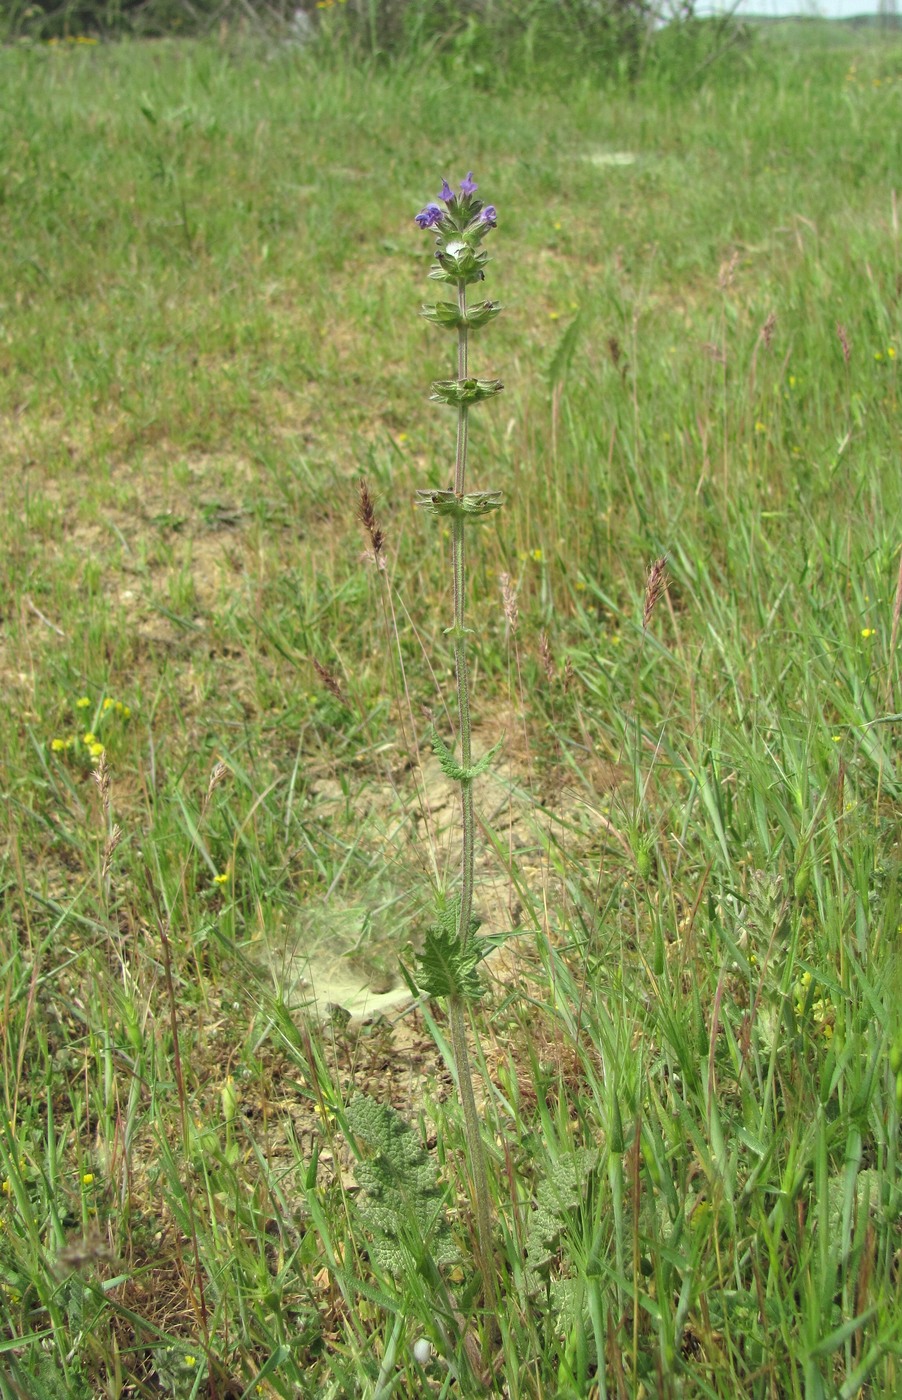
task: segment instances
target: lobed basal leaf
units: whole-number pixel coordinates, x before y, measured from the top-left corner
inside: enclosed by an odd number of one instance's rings
[[[537,1187],[536,1200],[528,1225],[526,1248],[528,1273],[534,1275],[552,1261],[556,1254],[560,1237],[581,1206],[588,1192],[591,1174],[599,1162],[597,1149],[580,1147],[555,1159],[549,1166],[547,1174]]]
[[[457,1255],[446,1213],[447,1191],[439,1182],[433,1164],[413,1129],[393,1108],[362,1094],[351,1101],[346,1114],[349,1129],[366,1155],[356,1164],[355,1173],[363,1194],[359,1214],[371,1238],[374,1258],[383,1266],[398,1274],[408,1274],[420,1269],[428,1257],[436,1264],[456,1262]]]

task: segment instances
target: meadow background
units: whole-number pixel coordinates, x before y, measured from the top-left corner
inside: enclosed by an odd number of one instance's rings
[[[899,1095],[901,465],[900,460],[902,44],[892,36],[807,24],[740,32],[688,24],[576,70],[566,45],[493,45],[476,17],[452,35],[369,55],[341,34],[313,47],[227,26],[209,38],[95,44],[93,32],[20,39],[0,50],[0,559],[0,987],[0,1393],[4,1400],[137,1396],[628,1396],[893,1397],[901,1391]],[[506,312],[472,342],[471,364],[507,387],[471,424],[471,485],[504,489],[507,504],[470,546],[477,748],[506,737],[495,775],[476,790],[484,840],[476,901],[498,941],[477,1012],[482,1111],[495,1200],[500,1307],[496,1331],[480,1313],[460,1117],[439,1004],[401,1015],[399,971],[455,870],[454,808],[425,748],[429,714],[449,733],[447,538],[411,506],[415,488],[448,485],[453,417],[428,403],[429,380],[451,374],[450,343],[418,317],[432,247],[412,215],[470,168],[499,214],[486,290]],[[413,1128],[411,1157],[380,1201],[358,1091],[399,1110]],[[375,569],[355,515],[359,478],[367,478],[387,541],[387,572]],[[331,980],[387,1000],[376,1020],[332,1006]],[[670,588],[643,629],[646,569],[666,554]]]

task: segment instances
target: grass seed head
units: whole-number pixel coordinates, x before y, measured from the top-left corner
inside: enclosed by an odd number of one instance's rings
[[[102,804],[105,811],[109,810],[111,799],[111,774],[109,762],[102,746],[92,745],[88,747],[99,747],[100,751],[94,761],[92,775],[100,794]]]
[[[340,703],[347,705],[347,701],[337,677],[332,673],[314,657],[312,663],[317,675],[325,687]]]
[[[372,549],[373,557],[380,568],[385,568],[385,562],[383,554],[385,539],[384,533],[380,527],[376,518],[374,503],[366,479],[360,479],[359,487],[358,517],[369,537]]]
[[[122,829],[118,824],[114,824],[111,829],[104,845],[101,876],[105,881],[110,873],[112,866],[112,858],[115,851],[122,839]]]
[[[842,322],[836,322],[836,333],[840,342],[841,347],[845,364],[848,365],[851,359],[851,344],[846,327]]]
[[[648,572],[646,583],[643,617],[643,630],[646,630],[656,605],[669,586],[669,581],[667,577],[667,556],[662,556],[655,560]]]
[[[719,271],[718,284],[721,291],[725,292],[732,288],[739,262],[739,250],[734,250],[728,259],[722,263]]]
[[[543,631],[540,636],[539,647],[539,653],[542,666],[549,682],[554,682],[556,678],[556,672],[554,660],[549,640],[546,632]]]
[[[510,575],[505,572],[500,574],[499,579],[501,587],[503,608],[510,635],[516,633],[518,625],[519,615],[517,597]]]
[[[225,781],[228,776],[228,769],[225,763],[220,760],[214,766],[211,772],[209,781],[207,794],[208,798],[212,796],[216,789]]]

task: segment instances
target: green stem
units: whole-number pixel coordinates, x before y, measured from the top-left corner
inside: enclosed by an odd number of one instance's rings
[[[461,748],[461,763],[465,768],[471,766],[471,722],[469,698],[469,681],[465,623],[465,578],[464,520],[455,518],[452,523],[453,600],[454,646],[458,707],[458,724]],[[462,875],[459,932],[461,944],[467,941],[472,914],[475,852],[475,824],[472,781],[461,782],[462,848]],[[458,410],[457,444],[454,491],[461,497],[465,490],[468,438],[468,408],[462,404]],[[468,329],[463,325],[458,332],[458,378],[466,379],[468,367]],[[466,283],[458,285],[458,304],[462,317],[467,315]]]
[[[484,1150],[481,1138],[479,1116],[473,1089],[472,1074],[466,1037],[465,1004],[461,997],[453,997],[448,1000],[449,1022],[459,1090],[464,1117],[464,1122],[472,1180],[472,1193],[475,1198],[479,1264],[483,1282],[485,1308],[490,1315],[496,1310],[495,1274],[489,1184]]]
[[[467,1044],[464,999],[452,996],[449,1000],[449,1015],[452,1043],[462,1107],[476,1209],[480,1267],[483,1279],[485,1307],[492,1314],[496,1305],[489,1183]],[[465,623],[465,581],[464,519],[454,517],[452,524],[453,602],[453,628],[458,707],[458,722],[462,767],[469,768],[472,762],[469,681]],[[472,778],[461,780],[462,850],[462,875],[458,931],[461,946],[468,942],[472,913],[475,864],[475,825]],[[464,495],[468,444],[468,409],[461,404],[458,411],[457,445],[454,490],[460,496]],[[468,329],[462,326],[458,333],[458,378],[466,379],[468,364]],[[466,284],[458,286],[458,304],[462,315],[467,315]]]

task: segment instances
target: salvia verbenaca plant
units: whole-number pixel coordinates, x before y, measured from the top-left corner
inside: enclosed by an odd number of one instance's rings
[[[462,829],[461,881],[458,893],[441,909],[438,920],[427,932],[416,978],[424,991],[447,1000],[452,1046],[464,1117],[469,1165],[475,1199],[479,1261],[486,1305],[491,1309],[495,1295],[489,1186],[466,1038],[466,1005],[481,994],[477,968],[483,949],[475,936],[480,923],[473,915],[475,852],[474,779],[486,770],[499,744],[477,761],[473,760],[465,608],[465,535],[467,524],[484,519],[503,504],[500,491],[466,491],[469,412],[474,406],[500,392],[501,381],[472,377],[468,366],[469,333],[484,326],[500,312],[500,304],[486,300],[469,305],[467,289],[484,280],[487,255],[481,245],[486,235],[496,227],[496,209],[479,199],[472,173],[468,173],[456,193],[445,179],[436,202],[428,203],[415,218],[420,228],[436,231],[436,253],[430,279],[451,289],[455,297],[425,305],[421,313],[434,324],[456,336],[456,377],[432,383],[432,399],[456,410],[457,429],[453,487],[448,490],[418,490],[416,503],[451,527],[453,620],[446,632],[452,640],[456,673],[459,756],[434,732],[430,737],[444,773],[459,785]]]

